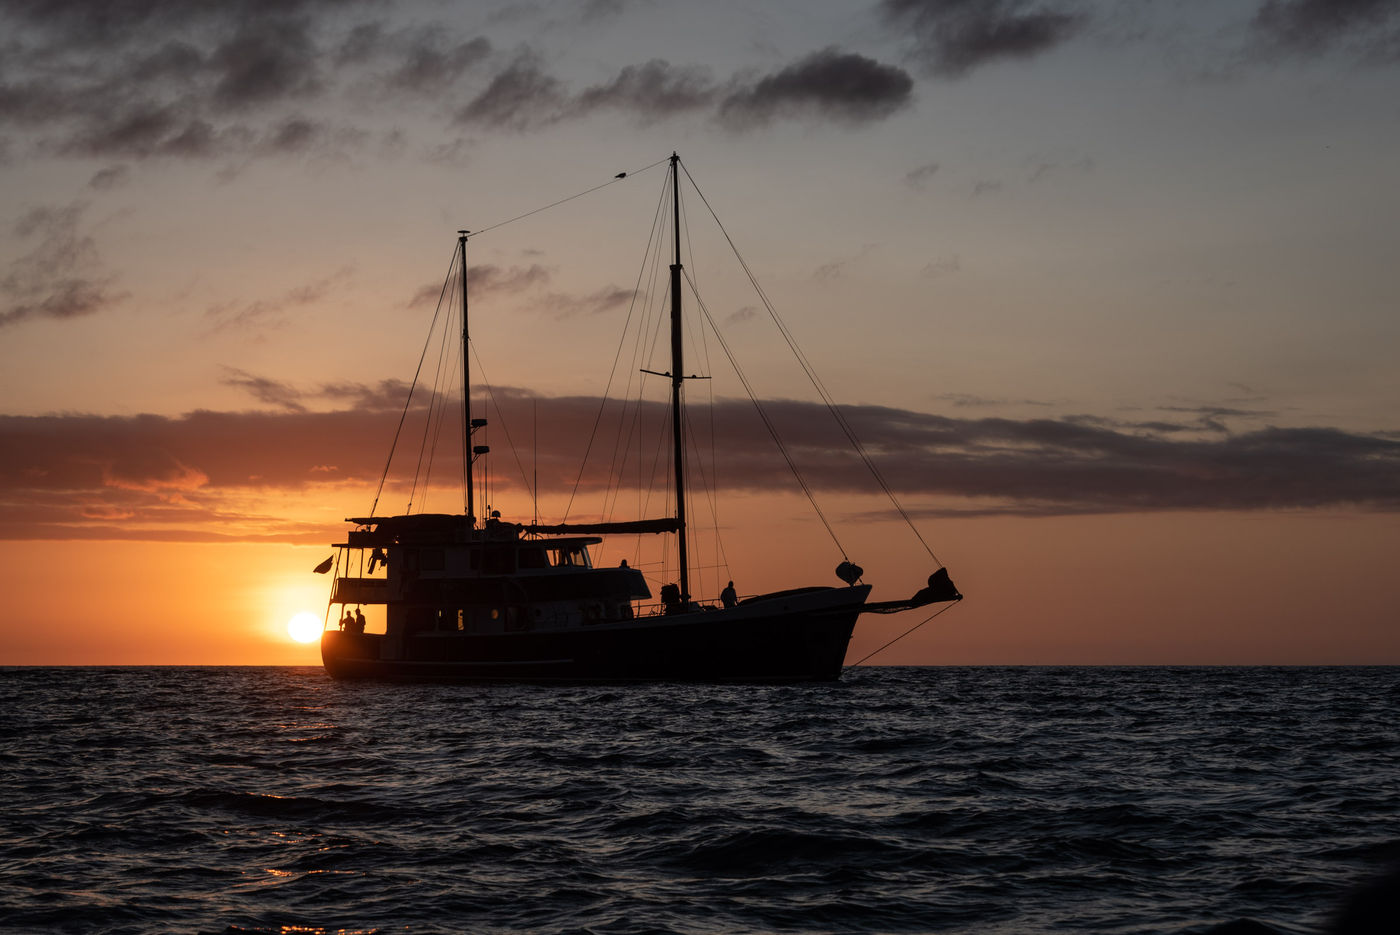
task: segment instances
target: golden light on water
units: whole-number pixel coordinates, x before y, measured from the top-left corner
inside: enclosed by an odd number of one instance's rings
[[[321,618],[315,614],[308,612],[300,612],[293,616],[287,623],[287,632],[292,639],[301,643],[311,643],[320,638],[323,626]]]

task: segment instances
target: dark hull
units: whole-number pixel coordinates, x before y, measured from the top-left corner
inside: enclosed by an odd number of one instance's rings
[[[326,631],[321,642],[325,670],[334,678],[366,678],[405,681],[511,681],[518,682],[727,681],[767,683],[838,680],[848,643],[861,609],[859,601],[833,607],[795,609],[759,615],[744,609],[648,618],[555,631],[476,635],[453,632],[416,634],[399,640],[381,635]]]

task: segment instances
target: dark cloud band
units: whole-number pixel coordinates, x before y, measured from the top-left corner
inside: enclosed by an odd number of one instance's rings
[[[1316,428],[1272,428],[1231,435],[1165,424],[1157,431],[1087,419],[957,419],[900,409],[856,406],[843,409],[892,488],[919,510],[950,513],[972,512],[1035,516],[1179,510],[1239,510],[1358,507],[1400,511],[1400,441],[1383,436]],[[350,439],[388,438],[407,392],[403,384],[324,386],[312,394],[233,370],[226,379],[281,410],[274,412],[196,412],[180,417],[0,416],[0,538],[31,538],[38,535],[33,504],[46,502],[45,537],[90,537],[95,515],[122,515],[121,538],[160,528],[159,538],[169,538],[172,509],[192,539],[218,534],[238,517],[230,504],[261,494],[313,491],[331,485],[362,492],[373,488],[383,468],[382,451],[345,443]],[[541,398],[497,388],[489,415],[500,426],[535,424],[542,447],[532,455],[543,489],[569,489],[599,410],[597,398]],[[873,489],[863,468],[844,447],[824,407],[775,400],[765,407],[812,487],[844,495]],[[723,489],[765,492],[792,489],[792,480],[748,401],[720,401],[703,423],[725,426],[715,440],[718,485]],[[665,409],[659,403],[628,414],[611,405],[603,411],[603,429],[665,424]],[[522,486],[503,447],[496,454],[498,487]],[[581,476],[584,491],[607,489],[607,465],[598,465]],[[355,402],[355,410],[311,411],[312,404]],[[440,476],[455,476],[456,466],[444,465]]]

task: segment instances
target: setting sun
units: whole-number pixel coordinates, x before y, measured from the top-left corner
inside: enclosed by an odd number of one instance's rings
[[[292,617],[287,624],[287,631],[290,637],[297,642],[306,643],[314,642],[320,637],[323,626],[321,618],[311,612],[301,612]]]

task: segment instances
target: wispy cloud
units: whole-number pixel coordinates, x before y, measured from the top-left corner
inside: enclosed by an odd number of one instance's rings
[[[484,62],[493,50],[488,38],[479,36],[468,39],[455,41],[445,38],[440,30],[423,29],[406,38],[398,59],[383,79],[386,87],[415,95],[429,95],[446,93],[472,68]]]
[[[720,83],[705,68],[676,66],[659,59],[622,67],[612,79],[572,94],[535,53],[523,53],[492,78],[487,86],[456,113],[458,124],[523,131],[584,117],[602,109],[629,114],[644,124],[694,113],[710,116],[731,131],[747,131],[784,120],[823,120],[846,124],[860,124],[882,119],[912,102],[913,81],[901,68],[829,47],[766,74],[743,74]]]
[[[289,289],[278,296],[241,302],[216,304],[205,311],[205,318],[211,321],[211,329],[214,333],[229,331],[256,331],[263,328],[277,328],[286,324],[287,315],[291,310],[319,303],[354,272],[348,267],[344,267],[331,275],[319,280]]]
[[[1250,23],[1257,50],[1267,55],[1316,55],[1344,45],[1358,51],[1365,57],[1389,61],[1400,61],[1400,4],[1390,0],[1264,0]]]
[[[495,264],[470,265],[468,276],[470,294],[479,297],[486,295],[509,295],[523,293],[548,283],[551,277],[549,270],[542,265],[534,264],[527,266],[502,266]],[[407,303],[408,307],[418,307],[435,304],[449,294],[441,283],[422,285]]]
[[[304,394],[286,382],[255,376],[239,369],[225,367],[225,374],[219,381],[225,385],[235,387],[246,391],[259,401],[292,412],[300,412],[305,410],[302,400]]]
[[[1033,0],[883,0],[879,8],[887,23],[910,34],[915,56],[929,72],[946,77],[957,77],[996,60],[1031,57],[1047,52],[1074,37],[1087,22],[1086,15],[1067,2],[1037,2]]]
[[[323,384],[313,388],[298,387],[291,383],[251,374],[238,368],[226,367],[220,383],[243,390],[259,402],[290,413],[304,413],[315,402],[329,403],[331,408],[365,412],[396,411],[402,409],[408,399],[409,385],[400,380],[384,380],[373,386],[355,382],[342,382]]]
[[[546,71],[543,65],[534,54],[523,54],[494,76],[485,88],[456,113],[456,119],[459,124],[484,126],[488,128],[524,131],[557,122],[565,116],[565,107],[568,97],[564,83]]]
[[[578,95],[573,105],[580,113],[603,108],[610,108],[635,114],[645,123],[712,106],[720,92],[707,69],[678,67],[659,59],[653,59],[643,64],[625,66],[609,82],[587,88]]]
[[[113,277],[104,272],[93,238],[79,228],[86,206],[81,202],[65,206],[36,207],[24,214],[15,225],[13,233],[19,240],[33,245],[30,252],[13,261],[0,282],[0,329],[34,319],[67,319],[91,315],[115,305],[125,298],[125,294],[113,291]]]
[[[913,188],[920,189],[924,188],[940,167],[939,163],[931,162],[920,166],[906,173],[904,180],[905,184]]]
[[[616,309],[626,307],[636,297],[633,290],[615,286],[606,286],[592,293],[581,295],[572,295],[561,293],[553,293],[541,299],[535,304],[535,308],[542,313],[558,320],[584,315],[602,314]]]

